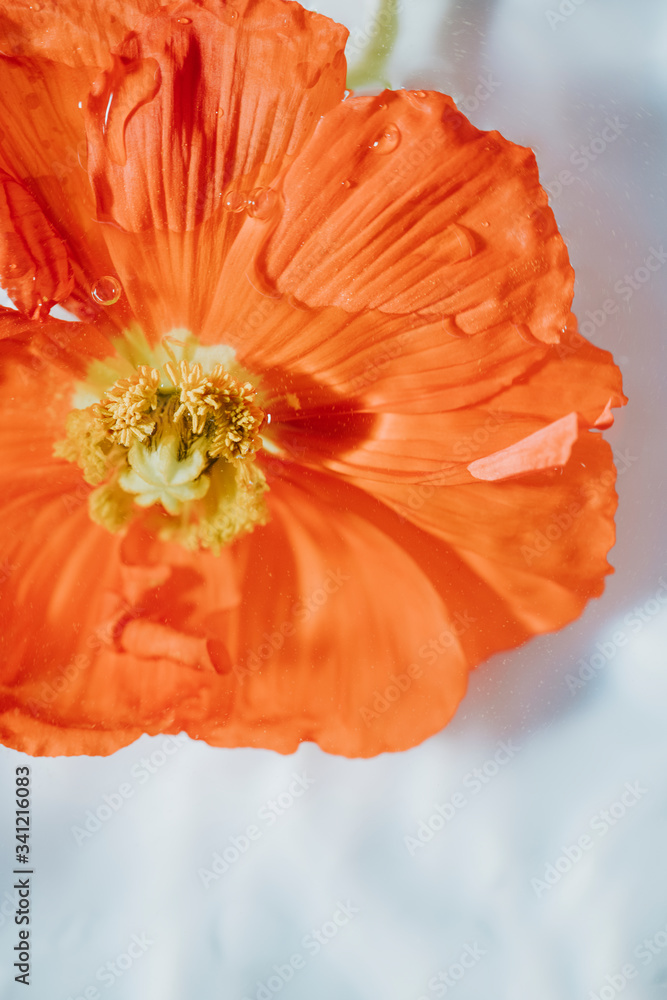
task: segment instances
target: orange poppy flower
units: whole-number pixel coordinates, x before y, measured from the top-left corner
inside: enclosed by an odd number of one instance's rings
[[[574,277],[530,151],[472,126],[445,95],[404,91],[345,99],[345,28],[285,0],[197,0],[157,6],[153,0],[8,0],[1,12],[0,278],[18,309],[0,313],[0,422],[2,643],[0,739],[29,754],[107,754],[142,735],[184,731],[217,746],[257,746],[290,753],[305,739],[335,753],[365,756],[414,745],[447,724],[464,693],[468,671],[491,654],[568,623],[603,589],[615,507],[612,453],[599,432],[624,400],[613,359],[578,336],[570,309]],[[55,302],[77,314],[78,325],[49,316]]]

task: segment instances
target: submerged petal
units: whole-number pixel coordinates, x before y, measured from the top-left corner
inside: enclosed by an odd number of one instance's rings
[[[254,287],[252,271],[244,271],[239,285],[239,267],[223,273],[219,281],[213,308],[202,339],[214,344],[223,329],[228,343],[233,345],[241,362],[262,377],[263,386],[270,399],[269,408],[279,420],[295,413],[286,400],[287,393],[298,398],[301,419],[338,401],[348,409],[377,412],[434,413],[461,408],[491,396],[516,381],[545,357],[547,345],[526,342],[513,327],[498,327],[472,338],[451,336],[440,317],[388,315],[380,311],[349,312],[338,307],[320,308],[299,307],[287,296],[270,297]]]
[[[0,166],[27,191],[66,255],[75,282],[70,295],[59,301],[82,319],[95,321],[99,326],[120,329],[131,317],[125,297],[101,310],[99,300],[90,294],[101,277],[113,274],[113,267],[104,240],[101,226],[95,219],[94,199],[87,173],[87,150],[82,109],[86,95],[97,72],[95,68],[73,68],[41,59],[0,59],[0,90],[4,97],[0,109],[0,128],[2,132],[2,153]]]
[[[528,473],[562,466],[566,464],[570,456],[572,447],[579,435],[579,420],[576,413],[570,413],[509,446],[471,463],[467,468],[476,479],[488,481],[497,481]]]
[[[143,13],[155,6],[154,0],[85,0],[47,0],[37,3],[32,0],[4,0],[0,14],[0,36],[3,42],[3,54],[7,56],[44,58],[73,67],[99,67],[105,64],[110,50],[122,41],[126,34],[135,27]]]
[[[373,483],[372,492],[386,501],[410,521],[450,545],[486,586],[494,590],[506,607],[506,615],[534,634],[559,628],[580,614],[587,600],[602,593],[605,576],[612,571],[606,557],[615,540],[613,517],[616,509],[615,472],[611,450],[598,434],[584,432],[574,445],[566,466],[499,482],[474,482],[470,484],[407,489],[399,484]],[[493,641],[496,649],[505,648],[500,631]]]
[[[250,215],[262,218],[278,204],[278,195],[269,188],[284,163],[299,151],[321,117],[343,97],[345,78],[345,29],[318,15],[279,0],[245,0],[241,5],[193,4],[155,8],[113,56],[113,65],[97,80],[88,101],[87,120],[90,171],[99,219],[114,224],[105,231],[118,273],[145,327],[164,330],[181,324],[198,330],[210,304],[211,279],[221,271],[232,241]],[[141,238],[127,239],[123,233],[142,234]]]
[[[434,313],[447,318],[461,334],[473,335],[503,323],[517,324],[542,342],[557,342],[568,317],[573,290],[573,273],[530,150],[511,144],[496,132],[481,132],[472,126],[445,95],[398,92],[348,100],[326,115],[305,147],[281,179],[285,210],[262,255],[268,282],[311,306],[337,305],[347,310],[376,309],[390,313]]]
[[[344,488],[328,477],[308,476],[286,466],[281,480],[272,479],[269,497],[272,521],[236,547],[235,556],[242,599],[224,622],[231,644],[231,674],[238,684],[233,714],[224,726],[211,725],[203,737],[213,745],[269,747],[291,753],[302,740],[315,740],[324,750],[349,756],[366,756],[411,746],[437,731],[452,715],[466,688],[467,665],[448,611],[427,575],[394,538],[374,523],[377,505],[359,491]],[[448,635],[447,645],[426,664],[420,649],[439,635]]]
[[[403,92],[343,100],[345,28],[285,0],[206,0],[42,3],[36,17],[26,0],[9,0],[0,13],[0,123],[5,132],[0,159],[0,277],[24,314],[0,309],[0,595],[3,609],[0,740],[29,753],[109,753],[144,733],[186,733],[217,746],[262,746],[289,753],[307,739],[331,752],[363,756],[413,746],[448,723],[465,691],[468,671],[488,655],[570,622],[603,587],[615,507],[613,457],[599,434],[625,399],[613,359],[578,336],[570,310],[573,274],[530,151],[473,127],[443,95]],[[87,322],[64,324],[45,315],[57,300]]]
[[[23,186],[5,171],[0,170],[0,281],[19,310],[34,319],[47,315],[54,304],[68,298],[74,283],[66,249],[35,200]]]

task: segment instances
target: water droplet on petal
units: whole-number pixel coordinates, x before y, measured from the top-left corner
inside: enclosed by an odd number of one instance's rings
[[[382,154],[388,154],[394,151],[400,143],[401,139],[401,134],[399,128],[394,124],[390,124],[385,127],[383,132],[371,147],[376,152]]]
[[[342,188],[349,189],[353,186],[352,185],[351,181],[349,179],[345,179],[341,181]]]
[[[444,314],[443,313],[441,322],[444,332],[446,333],[451,337],[455,339],[466,339],[467,335],[459,328],[454,317]]]
[[[188,17],[178,17],[176,22],[183,25],[187,25],[192,23],[192,19]]]
[[[344,92],[344,94],[343,101],[347,100],[349,97],[353,96],[354,92],[351,90],[347,90],[347,88]]]
[[[122,287],[120,282],[115,276],[105,275],[96,281],[91,290],[91,295],[94,300],[101,305],[107,306],[115,304],[120,299],[122,292]]]
[[[489,227],[489,223],[488,221],[484,221],[480,223],[482,227],[487,228]]]
[[[418,99],[422,100],[427,98],[427,93],[423,90],[417,90],[419,91],[415,91],[415,95]]]
[[[224,115],[224,109],[220,107],[215,111],[216,116],[221,117],[225,116]]]
[[[446,231],[447,237],[451,240],[451,244],[447,247],[449,260],[454,263],[470,259],[475,254],[477,247],[474,235],[468,229],[458,224],[452,224]]]
[[[109,157],[114,164],[124,166],[126,162],[125,132],[127,124],[138,109],[155,98],[161,86],[161,73],[157,60],[151,57],[124,62],[117,56],[113,56],[114,65],[92,84],[88,105],[101,127]]]
[[[323,71],[323,67],[311,62],[299,62],[296,67],[297,72],[301,80],[303,86],[307,89],[312,89],[318,82]]]
[[[88,166],[88,154],[87,141],[84,138],[77,143],[77,156],[80,167],[87,172]]]
[[[551,211],[547,208],[544,209],[538,208],[528,215],[528,218],[538,235],[544,236],[555,228],[551,217]]]
[[[40,103],[40,99],[37,94],[33,93],[26,94],[25,101],[26,107],[30,110],[34,110],[38,107]]]
[[[309,312],[309,307],[295,296],[293,295],[288,295],[286,299],[288,305],[292,308],[298,311],[305,312]],[[291,398],[296,399],[296,395]],[[290,393],[287,398],[289,403],[289,397]],[[295,407],[300,409],[300,406]],[[294,405],[291,402],[290,405]]]
[[[233,213],[240,213],[246,209],[248,202],[248,198],[247,193],[241,191],[229,190],[225,196],[223,201],[223,205],[226,210]]]
[[[279,198],[275,190],[268,188],[257,188],[251,192],[247,202],[247,210],[249,215],[260,220],[266,220],[272,217],[278,208]]]
[[[387,108],[387,104],[385,103],[380,103],[378,106],[378,110],[386,110]]]
[[[518,335],[526,342],[532,346],[534,345],[543,346],[541,342],[535,337],[529,327],[525,324],[513,324]]]
[[[237,11],[232,10],[230,13],[230,20],[235,21],[237,20],[239,15]]]

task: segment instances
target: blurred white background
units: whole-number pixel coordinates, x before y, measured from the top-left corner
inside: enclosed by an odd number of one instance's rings
[[[667,241],[665,203],[667,96],[667,5],[657,0],[403,0],[399,37],[388,71],[391,86],[442,90],[453,95],[474,123],[534,148],[577,274],[575,309],[582,321],[611,297],[619,307],[590,337],[617,356],[630,402],[608,437],[619,457],[618,543],[610,555],[617,574],[577,624],[479,668],[457,718],[446,731],[410,752],[360,762],[328,757],[309,744],[287,759],[261,750],[220,751],[185,739],[146,738],[109,758],[34,760],[0,747],[0,995],[41,1000],[272,1000],[430,1000],[435,997],[511,1000],[654,1000],[667,991],[667,610],[655,597],[667,575],[665,503],[665,335],[667,272],[656,271],[627,298],[613,288]],[[14,983],[13,790],[15,768],[27,763],[33,768],[33,972],[31,990]],[[316,8],[359,32],[373,27],[372,0],[321,0]],[[620,629],[628,639],[622,646],[611,639]]]

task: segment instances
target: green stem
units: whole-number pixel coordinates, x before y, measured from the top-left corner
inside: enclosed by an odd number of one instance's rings
[[[384,69],[394,47],[398,34],[398,22],[399,0],[381,0],[373,20],[369,40],[359,60],[348,70],[347,89],[354,90],[373,84],[381,84],[385,87],[389,86]]]

